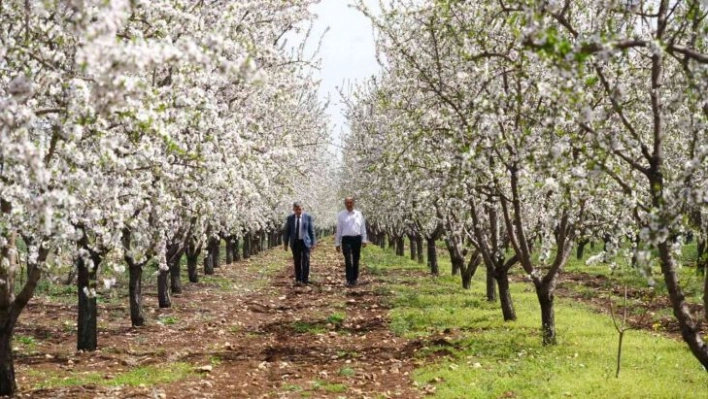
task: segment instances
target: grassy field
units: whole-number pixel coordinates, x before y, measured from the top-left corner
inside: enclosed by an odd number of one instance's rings
[[[547,347],[541,346],[540,325],[540,310],[532,285],[520,282],[512,284],[512,295],[518,318],[516,322],[504,322],[498,303],[486,302],[484,287],[484,269],[480,268],[474,279],[472,291],[460,288],[459,277],[449,276],[450,264],[441,258],[442,277],[434,278],[425,275],[425,265],[419,265],[404,257],[396,257],[392,251],[369,246],[362,257],[370,270],[388,283],[382,294],[388,295],[391,307],[391,328],[400,336],[419,338],[426,344],[417,354],[426,360],[413,376],[417,384],[439,398],[708,398],[708,374],[691,354],[683,342],[656,331],[628,331],[625,335],[620,376],[616,378],[618,335],[609,316],[601,313],[583,301],[556,297],[556,315],[558,346]],[[634,272],[615,272],[609,279],[617,278],[623,284],[647,287],[646,280]],[[609,275],[609,268],[601,265],[589,268],[579,261],[573,261],[568,271]],[[686,270],[688,280],[693,271]]]

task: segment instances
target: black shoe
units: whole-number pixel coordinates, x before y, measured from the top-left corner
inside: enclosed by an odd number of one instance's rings
[[[302,282],[298,280],[298,281],[295,282],[294,285],[296,287],[302,286],[303,284]]]

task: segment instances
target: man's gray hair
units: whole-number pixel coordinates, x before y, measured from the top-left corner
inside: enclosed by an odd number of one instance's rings
[[[296,207],[302,208],[302,202],[301,201],[297,201],[293,202],[293,204],[294,209]]]

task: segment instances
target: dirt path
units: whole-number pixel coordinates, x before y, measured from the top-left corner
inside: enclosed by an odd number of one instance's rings
[[[158,311],[153,288],[148,286],[145,306],[149,316],[148,326],[138,329],[130,328],[126,297],[101,306],[99,352],[84,354],[75,352],[73,329],[75,309],[70,296],[65,305],[39,297],[23,316],[17,330],[19,346],[16,368],[23,397],[46,398],[291,398],[309,397],[386,398],[392,397],[413,398],[422,395],[413,386],[409,374],[413,367],[412,351],[416,345],[395,336],[388,330],[385,305],[378,293],[385,288],[364,272],[361,287],[345,288],[343,267],[329,242],[317,249],[312,257],[311,287],[293,287],[290,257],[280,248],[238,263],[217,268],[217,276],[195,284],[184,283],[185,293],[173,298],[174,308]],[[179,381],[139,387],[139,380],[154,381],[162,377],[164,368],[187,375]],[[134,385],[111,387],[105,385],[128,380]],[[78,386],[56,387],[77,382],[83,382]]]

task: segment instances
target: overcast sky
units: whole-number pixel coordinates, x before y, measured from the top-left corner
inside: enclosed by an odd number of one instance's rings
[[[329,96],[330,100],[329,112],[334,126],[332,134],[335,142],[338,142],[341,131],[347,129],[343,118],[340,97],[337,91],[337,87],[346,87],[347,84],[362,81],[378,72],[380,68],[375,58],[374,40],[371,25],[367,18],[358,11],[350,7],[352,0],[323,0],[318,5],[314,6],[312,11],[318,16],[314,26],[313,36],[310,40],[309,47],[314,49],[323,32],[329,28],[323,39],[319,55],[322,59],[322,68],[319,72],[321,80],[321,95],[323,99]],[[364,0],[368,6],[378,9],[378,0]]]

